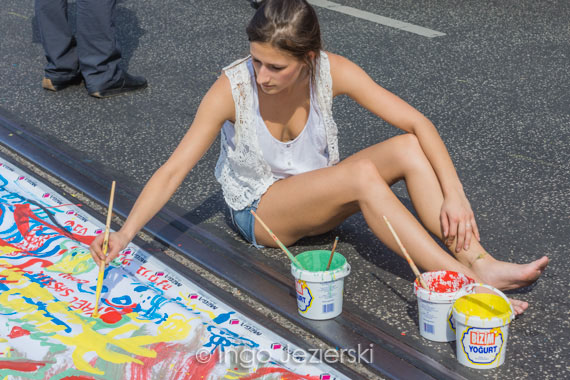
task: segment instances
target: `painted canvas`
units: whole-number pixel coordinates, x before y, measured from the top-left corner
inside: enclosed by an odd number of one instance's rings
[[[119,379],[145,380],[220,379],[320,379],[340,379],[347,378],[321,362],[312,363],[311,355],[232,309],[133,243],[106,269],[100,307],[100,318],[92,318],[98,269],[89,254],[88,245],[104,226],[82,210],[72,198],[66,199],[38,180],[12,164],[0,159],[0,379],[100,380]]]

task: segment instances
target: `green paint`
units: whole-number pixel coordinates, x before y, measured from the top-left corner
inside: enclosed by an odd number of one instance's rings
[[[310,251],[303,252],[295,257],[301,264],[304,269],[308,271],[314,272],[325,271],[330,257],[331,251],[329,250],[316,250]],[[342,254],[335,252],[331,264],[329,271],[333,271],[342,268],[346,264],[346,260]]]

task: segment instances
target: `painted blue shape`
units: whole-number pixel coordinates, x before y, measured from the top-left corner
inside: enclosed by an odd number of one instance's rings
[[[53,323],[57,325],[64,326],[65,330],[64,331],[68,333],[71,332],[71,327],[61,320],[53,315],[48,311],[47,310],[47,304],[40,301],[39,300],[36,304],[31,298],[25,297],[21,297],[29,304],[34,305],[38,307],[38,310],[43,311],[45,317],[46,317],[50,318]]]
[[[141,285],[139,285],[134,288],[134,291],[138,292],[142,292],[150,289],[149,287]]]
[[[123,296],[112,298],[110,302],[111,302],[116,305],[127,306],[125,305],[130,305],[133,303],[130,297],[131,296],[125,295]]]
[[[226,322],[230,319],[231,315],[236,313],[233,311],[231,311],[227,313],[220,314],[213,319],[213,322],[217,324],[220,324]]]
[[[77,285],[77,289],[82,293],[92,294],[96,294],[96,285],[93,285],[86,288],[88,289],[84,289],[83,287],[85,284],[78,283]],[[102,293],[104,293],[108,292],[108,290],[107,286],[103,285],[102,288]]]

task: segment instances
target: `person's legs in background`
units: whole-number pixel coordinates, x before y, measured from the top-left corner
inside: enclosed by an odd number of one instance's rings
[[[85,80],[87,89],[89,94],[96,97],[105,97],[145,88],[148,82],[142,77],[135,77],[130,75],[120,67],[121,55],[115,29],[115,18],[116,0],[77,0],[77,36],[78,52],[81,72]]]
[[[47,61],[44,78],[41,85],[46,89],[56,91],[62,90],[72,84],[79,84],[84,79],[89,94],[96,97],[107,97],[145,88],[147,84],[146,78],[131,76],[120,67],[121,55],[115,29],[114,16],[116,5],[116,0],[77,0],[77,29],[75,39],[72,33],[72,29],[67,16],[67,0],[35,0],[35,10],[41,39]]]
[[[68,22],[67,11],[67,0],[35,0],[35,12],[41,40],[47,62],[42,86],[47,89],[53,91],[58,91],[72,84],[79,84],[81,80],[78,61],[76,43],[72,33],[71,27]]]

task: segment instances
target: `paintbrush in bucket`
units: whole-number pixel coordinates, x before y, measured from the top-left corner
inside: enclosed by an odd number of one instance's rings
[[[301,264],[291,253],[285,246],[269,228],[256,213],[252,210],[250,210],[251,213],[262,226],[270,235],[273,239],[286,254],[292,262],[294,262],[299,268],[304,269],[304,268]]]
[[[331,265],[334,254],[339,238],[338,236],[337,236],[334,241],[330,256],[326,269],[326,271],[328,271]]]
[[[104,234],[104,238],[102,250],[105,257],[107,256],[108,244],[113,204],[115,188],[115,180],[112,183],[108,210],[105,229]],[[96,292],[95,307],[91,317],[99,317],[98,309],[101,292],[103,283],[105,267],[106,267],[105,260],[100,262],[97,283]]]
[[[423,279],[418,269],[412,259],[409,255],[407,251],[401,242],[399,238],[386,216],[383,217],[388,227],[405,257],[412,270],[419,282],[422,287],[429,290],[428,286]]]

